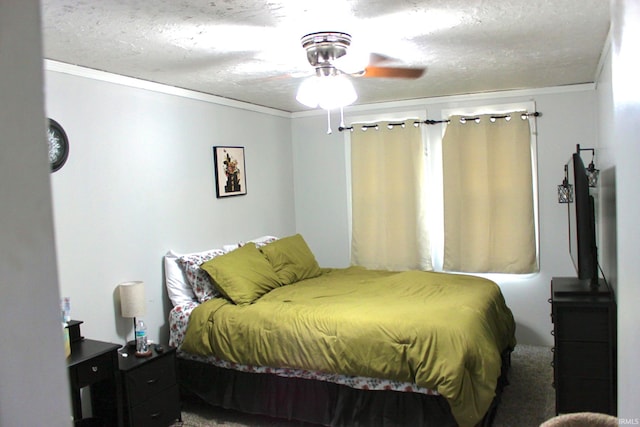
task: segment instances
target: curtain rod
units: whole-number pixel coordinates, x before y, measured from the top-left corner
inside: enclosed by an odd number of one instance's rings
[[[436,120],[427,119],[422,121],[416,121],[412,124],[417,127],[421,124],[434,125],[445,123],[450,123],[450,119]],[[480,116],[463,116],[459,119],[461,123],[465,123],[468,121],[480,122]],[[542,113],[536,111],[531,113],[522,113],[520,116],[522,120],[528,119],[530,117],[538,117],[542,116]],[[500,115],[496,114],[489,117],[490,121],[494,122],[498,119],[502,119],[503,118],[509,120],[512,116],[509,114]],[[374,124],[363,124],[361,128],[364,131],[371,129],[378,129],[380,124],[376,123]],[[390,129],[396,126],[404,127],[406,125],[404,121],[400,122],[389,122],[386,126]],[[337,129],[341,132],[346,130],[353,131],[354,129],[353,125],[349,126],[341,126]]]

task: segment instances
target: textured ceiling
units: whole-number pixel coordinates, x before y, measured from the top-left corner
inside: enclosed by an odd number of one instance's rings
[[[300,45],[300,37],[314,31],[338,31],[350,33],[354,39],[348,55],[357,52],[376,52],[396,59],[399,66],[427,66],[427,72],[417,80],[377,78],[352,78],[359,96],[357,104],[503,90],[534,88],[593,82],[609,26],[609,2],[604,0],[318,0],[312,1],[296,0],[41,0],[45,58],[215,95],[290,112],[307,110],[294,99],[300,81],[313,72]]]

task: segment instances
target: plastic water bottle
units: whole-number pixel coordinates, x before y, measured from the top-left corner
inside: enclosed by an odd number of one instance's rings
[[[70,310],[70,298],[68,297],[64,297],[62,301],[62,311],[63,323],[67,324],[69,323],[71,319]]]
[[[149,350],[147,338],[147,329],[145,323],[141,320],[137,320],[135,333],[136,337],[136,353],[142,354],[146,354]]]

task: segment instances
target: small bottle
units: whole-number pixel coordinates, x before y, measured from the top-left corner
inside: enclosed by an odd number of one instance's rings
[[[136,337],[136,353],[141,355],[145,355],[149,352],[149,348],[147,338],[147,329],[145,323],[141,320],[137,320],[136,325],[136,329],[135,333]]]
[[[70,298],[68,297],[64,297],[62,303],[62,311],[63,323],[67,324],[69,323],[71,319],[70,312]]]

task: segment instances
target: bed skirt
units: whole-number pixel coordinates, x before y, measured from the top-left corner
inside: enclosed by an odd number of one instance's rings
[[[373,426],[457,427],[448,403],[443,396],[387,390],[363,390],[329,382],[309,379],[281,377],[273,374],[243,372],[219,367],[193,360],[178,358],[178,378],[183,393],[194,394],[209,404],[242,412],[336,427]],[[502,374],[498,382],[494,401],[478,427],[491,427],[503,388],[507,385],[507,373],[510,362],[510,351],[504,351],[502,359]]]

